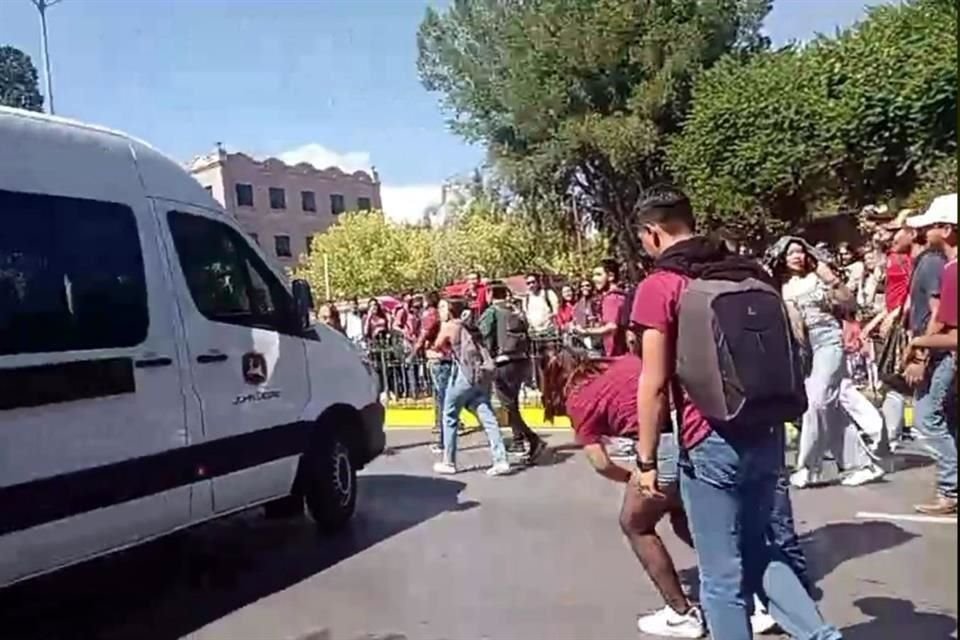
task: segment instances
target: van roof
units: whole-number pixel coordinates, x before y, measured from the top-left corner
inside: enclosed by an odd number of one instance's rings
[[[6,116],[32,120],[49,126],[53,129],[67,127],[81,130],[93,137],[109,137],[127,147],[135,160],[147,195],[190,203],[223,213],[222,209],[194,178],[177,161],[163,153],[145,141],[120,131],[59,116],[8,107],[0,106],[0,125]]]

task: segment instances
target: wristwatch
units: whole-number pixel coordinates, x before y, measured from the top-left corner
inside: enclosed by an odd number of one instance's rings
[[[657,470],[657,461],[644,461],[637,457],[636,462],[638,469],[642,472],[648,472]]]

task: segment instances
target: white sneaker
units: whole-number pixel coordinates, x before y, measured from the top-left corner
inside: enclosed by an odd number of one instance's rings
[[[878,465],[874,464],[867,467],[862,468],[855,471],[846,476],[841,482],[842,486],[855,487],[879,480],[885,475],[885,471]]]
[[[441,461],[434,463],[433,468],[434,473],[445,475],[455,475],[458,471],[456,465],[451,463]]]
[[[796,488],[802,489],[817,485],[824,483],[822,472],[818,470],[814,470],[804,467],[791,474],[790,479],[790,484]]]
[[[778,624],[755,595],[754,597],[754,613],[751,618],[751,627],[755,635],[766,633],[772,631]]]
[[[503,462],[498,462],[492,465],[485,473],[489,476],[495,476],[506,475],[511,472],[511,467],[509,463],[505,461]]]
[[[693,607],[685,614],[679,614],[668,605],[663,608],[651,614],[640,616],[637,621],[637,626],[640,632],[655,636],[679,638],[704,638],[706,631],[699,608]]]
[[[435,444],[431,446],[431,453],[436,454],[440,454],[444,453],[444,448],[438,444]]]

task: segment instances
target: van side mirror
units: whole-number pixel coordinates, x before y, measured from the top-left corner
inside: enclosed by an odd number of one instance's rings
[[[295,309],[300,329],[305,331],[310,325],[310,312],[314,307],[314,303],[311,288],[307,281],[301,279],[297,279],[292,282],[291,289],[294,301]]]

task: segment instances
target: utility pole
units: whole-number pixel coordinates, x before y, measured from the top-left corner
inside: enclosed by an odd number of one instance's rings
[[[48,44],[46,16],[46,10],[51,7],[60,2],[62,0],[30,0],[37,9],[40,17],[41,33],[41,53],[44,72],[47,112],[52,115],[55,113],[54,106],[54,101]]]

